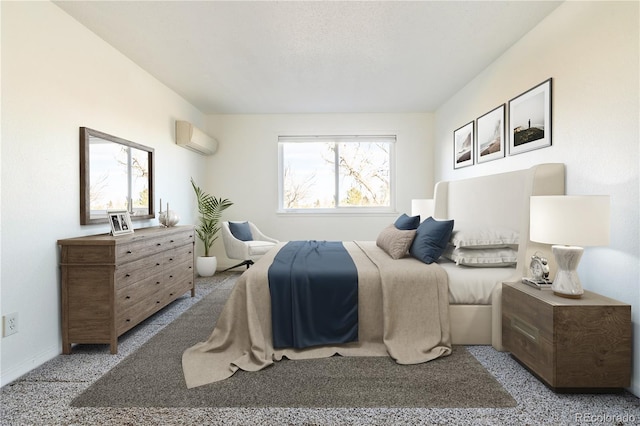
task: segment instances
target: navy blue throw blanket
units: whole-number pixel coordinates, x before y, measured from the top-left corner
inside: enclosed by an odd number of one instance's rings
[[[347,343],[358,340],[358,279],[356,266],[342,243],[337,241],[292,241],[283,246],[276,256],[268,272],[268,276],[271,299],[273,346],[277,348],[302,348],[319,345]]]

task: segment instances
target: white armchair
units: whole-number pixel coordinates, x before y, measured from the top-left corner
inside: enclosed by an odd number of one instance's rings
[[[224,270],[229,270],[241,266],[246,265],[248,269],[254,262],[261,257],[277,244],[279,241],[265,235],[251,222],[246,222],[248,224],[251,236],[250,240],[244,240],[236,238],[231,231],[230,226],[228,221],[223,221],[221,228],[224,246],[227,257],[231,259],[241,260],[241,262]],[[235,224],[244,224],[245,222],[232,222]]]

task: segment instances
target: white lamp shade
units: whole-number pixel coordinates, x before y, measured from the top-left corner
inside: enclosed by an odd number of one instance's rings
[[[429,217],[433,216],[435,203],[433,199],[413,199],[411,202],[411,215],[413,216],[420,215],[421,222]]]
[[[562,245],[581,246],[600,246],[609,244],[610,228],[610,205],[609,196],[531,196],[530,201],[530,240],[541,243]]]

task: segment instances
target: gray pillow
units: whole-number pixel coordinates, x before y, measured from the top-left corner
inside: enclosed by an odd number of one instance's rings
[[[396,226],[392,224],[382,230],[376,241],[377,246],[386,252],[392,259],[398,259],[407,255],[416,233],[416,230],[400,230],[395,227]]]
[[[253,239],[249,224],[248,222],[229,222],[229,227],[230,231],[235,238],[242,241],[252,241]]]

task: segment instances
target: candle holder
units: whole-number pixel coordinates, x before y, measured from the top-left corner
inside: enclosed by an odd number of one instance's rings
[[[162,211],[162,202],[160,199],[160,204],[159,221],[162,226],[166,227],[170,227],[175,226],[179,222],[180,218],[178,214],[173,211],[169,209],[169,203],[167,203],[167,208],[165,212]]]

